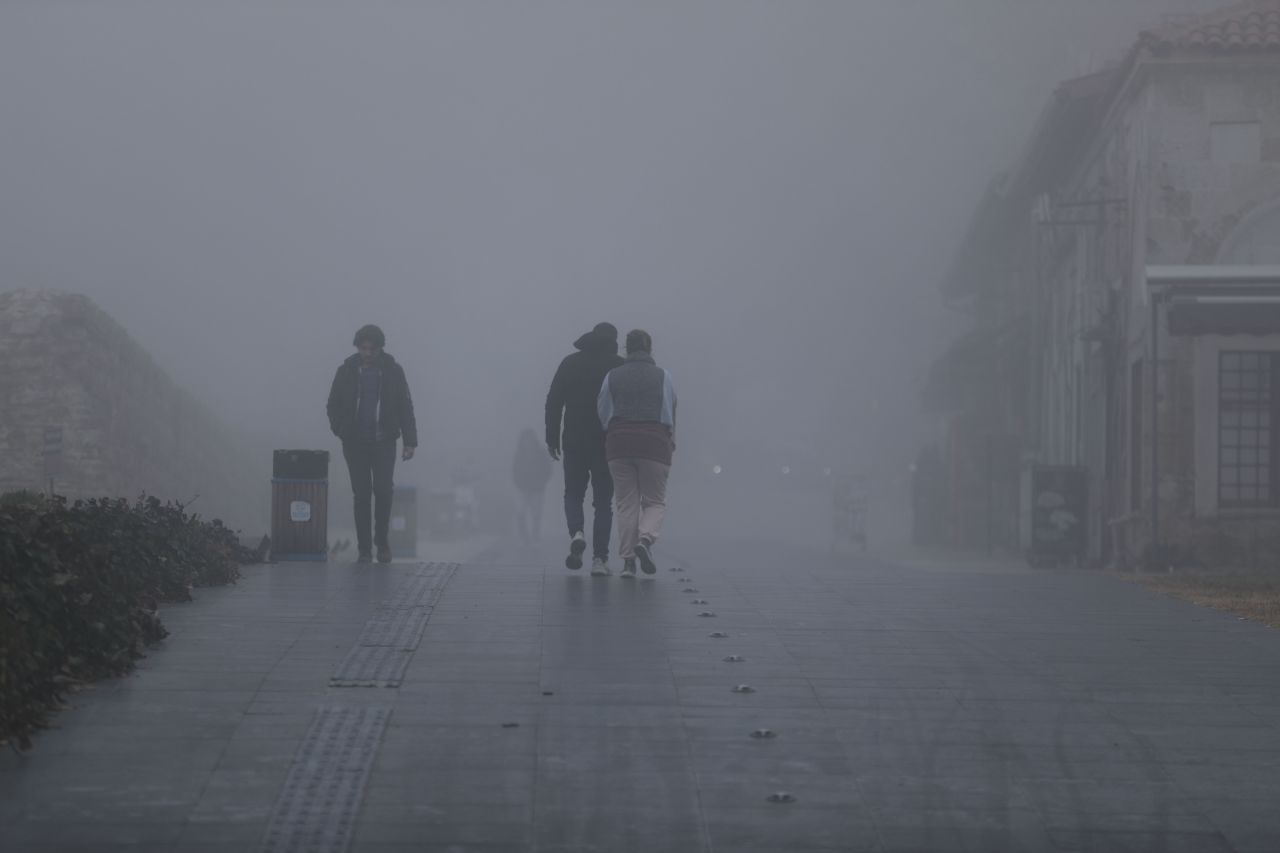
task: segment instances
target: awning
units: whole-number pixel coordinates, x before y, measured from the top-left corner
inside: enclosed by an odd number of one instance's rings
[[[1145,270],[1149,295],[1167,306],[1168,331],[1174,335],[1257,335],[1280,334],[1280,266],[1150,266]]]

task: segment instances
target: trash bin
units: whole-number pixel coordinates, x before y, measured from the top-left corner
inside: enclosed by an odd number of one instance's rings
[[[271,548],[273,561],[326,561],[328,556],[327,503],[329,452],[309,450],[275,450],[273,456]]]
[[[416,487],[397,487],[394,491],[388,538],[392,554],[396,556],[417,557],[418,520],[417,493]]]

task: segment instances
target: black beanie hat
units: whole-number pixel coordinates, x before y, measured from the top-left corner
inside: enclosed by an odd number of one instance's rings
[[[379,348],[385,347],[385,336],[382,330],[377,326],[372,324],[368,324],[360,328],[356,333],[353,342],[353,346],[359,347],[362,342],[368,342],[373,344]]]
[[[593,330],[593,334],[616,342],[618,337],[618,329],[612,324],[607,322],[603,322],[596,325]]]

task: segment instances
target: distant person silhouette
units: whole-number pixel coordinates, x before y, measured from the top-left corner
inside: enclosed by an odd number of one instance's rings
[[[327,413],[331,430],[342,442],[354,496],[354,511],[359,563],[370,563],[374,544],[379,562],[388,563],[392,558],[388,540],[397,439],[403,438],[402,460],[413,459],[418,440],[412,399],[403,368],[385,350],[385,335],[379,327],[367,324],[358,330],[353,342],[358,352],[346,359],[336,372],[327,403]],[[372,531],[370,520],[371,504],[373,512]]]
[[[540,445],[535,429],[525,429],[520,433],[513,465],[513,478],[521,499],[517,514],[517,524],[524,543],[530,543],[540,538],[542,527],[542,513],[545,500],[545,491],[552,472],[552,463]]]
[[[624,564],[622,576],[627,579],[636,577],[636,559],[647,575],[657,571],[651,554],[666,512],[666,487],[675,448],[674,436],[677,399],[670,372],[657,366],[653,358],[651,336],[643,330],[632,330],[626,337],[626,362],[606,375],[598,396],[598,419],[606,429],[606,454],[616,492],[620,549]]]
[[[546,444],[552,459],[559,460],[563,454],[564,478],[564,505],[570,540],[570,549],[565,561],[566,567],[573,570],[581,569],[586,548],[583,504],[588,484],[592,487],[594,515],[592,542],[592,575],[608,575],[609,544],[613,520],[613,483],[605,454],[604,433],[596,412],[597,396],[606,373],[623,363],[618,354],[617,329],[610,323],[600,323],[573,344],[578,351],[563,359],[553,378],[545,406]]]

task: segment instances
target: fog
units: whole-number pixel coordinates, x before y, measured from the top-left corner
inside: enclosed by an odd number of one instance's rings
[[[548,381],[573,340],[600,320],[653,333],[657,362],[673,371],[682,406],[672,493],[672,532],[785,522],[762,474],[717,492],[710,466],[862,470],[876,478],[886,507],[900,507],[905,469],[929,420],[920,412],[919,381],[956,322],[941,309],[936,287],[984,185],[1014,159],[1055,83],[1119,58],[1139,28],[1159,23],[1162,15],[1211,7],[1216,0],[852,0],[840,2],[243,3],[5,2],[0,8],[0,288],[43,287],[88,293],[222,420],[274,446],[335,448],[322,412],[330,380],[358,325],[377,322],[412,383],[424,449],[398,470],[398,481],[425,484],[465,461],[506,475],[519,429],[540,426]]]

